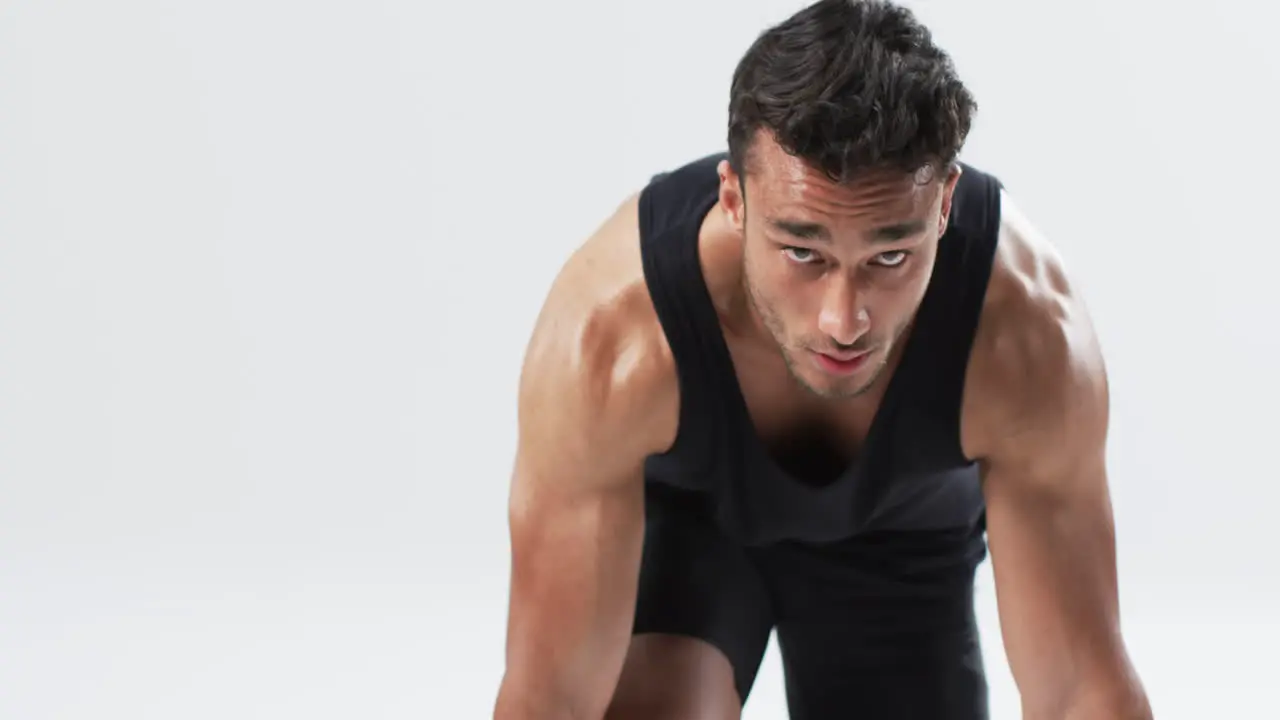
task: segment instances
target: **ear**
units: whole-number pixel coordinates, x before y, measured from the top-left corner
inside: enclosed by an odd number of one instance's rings
[[[720,182],[719,189],[719,202],[730,225],[738,232],[743,232],[745,221],[745,200],[744,193],[745,179],[734,171],[727,160],[721,160],[717,167]]]
[[[952,208],[953,195],[958,181],[962,173],[962,169],[959,163],[951,163],[946,177],[942,183],[942,195],[938,230],[940,236],[946,232]]]

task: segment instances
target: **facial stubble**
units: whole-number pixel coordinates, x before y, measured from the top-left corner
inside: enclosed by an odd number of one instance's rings
[[[805,378],[799,367],[799,360],[795,356],[795,352],[812,352],[806,348],[793,348],[789,343],[785,327],[772,305],[759,291],[758,287],[752,282],[744,253],[742,273],[744,290],[753,309],[772,338],[773,342],[792,380],[805,390],[820,398],[829,400],[852,399],[864,394],[876,386],[886,370],[894,348],[909,326],[910,322],[904,322],[893,330],[887,343],[872,350],[878,355],[875,366],[869,369],[870,376],[859,385],[849,386],[848,381],[840,382],[828,387],[816,387]]]

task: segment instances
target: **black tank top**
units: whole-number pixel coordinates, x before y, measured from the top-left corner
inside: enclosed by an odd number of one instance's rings
[[[679,430],[672,447],[646,460],[646,481],[652,489],[672,488],[700,493],[713,519],[726,534],[744,544],[757,545],[779,541],[832,542],[876,530],[959,530],[983,525],[985,506],[975,463],[964,455],[960,441],[960,417],[965,374],[994,259],[1000,213],[1000,183],[996,178],[965,164],[955,191],[947,230],[939,242],[934,271],[904,348],[858,456],[833,482],[819,484],[784,472],[755,431],[701,267],[698,235],[704,218],[718,200],[719,182],[715,165],[726,156],[716,153],[650,179],[639,197],[639,227],[644,276],[677,368],[680,392]]]

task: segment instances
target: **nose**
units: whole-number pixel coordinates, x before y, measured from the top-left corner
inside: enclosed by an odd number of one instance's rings
[[[853,283],[846,277],[833,277],[824,292],[818,320],[819,330],[829,336],[833,342],[843,346],[851,345],[869,330],[870,324],[869,315],[865,307],[859,307],[859,297]]]

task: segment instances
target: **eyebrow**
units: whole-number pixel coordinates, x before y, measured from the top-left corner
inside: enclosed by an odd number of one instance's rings
[[[767,222],[772,228],[802,240],[830,243],[832,239],[829,229],[819,223],[770,218]],[[922,232],[926,225],[922,219],[876,227],[871,234],[872,242],[895,242]]]

